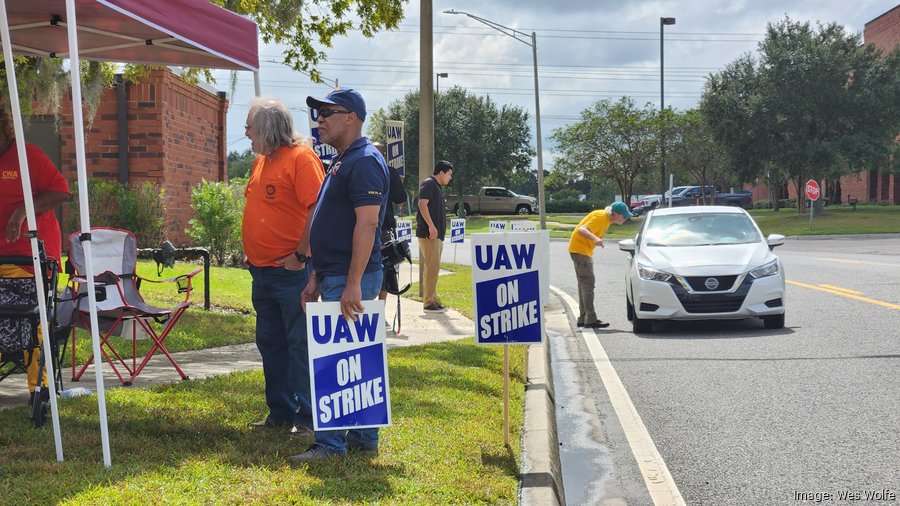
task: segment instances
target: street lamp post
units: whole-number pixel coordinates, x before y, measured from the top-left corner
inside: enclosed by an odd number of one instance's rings
[[[661,17],[660,20],[660,145],[661,165],[660,188],[660,199],[662,203],[666,187],[666,162],[665,158],[666,150],[665,138],[664,101],[664,25],[674,25],[677,20],[673,17]]]
[[[537,59],[536,36],[535,32],[528,34],[463,11],[451,10],[442,11],[448,14],[460,14],[465,15],[523,43],[532,48],[533,54],[536,128],[538,172],[537,176],[538,190],[538,200],[541,230],[546,229],[545,198],[541,125]],[[530,38],[530,42],[526,39]]]
[[[436,73],[436,95],[439,95],[439,84],[440,78],[447,78],[449,74],[447,72],[443,72],[441,73]]]

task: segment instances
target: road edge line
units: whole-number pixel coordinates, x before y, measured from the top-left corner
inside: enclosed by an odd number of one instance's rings
[[[648,491],[655,505],[682,505],[686,504],[665,463],[648,432],[602,345],[593,332],[590,332],[591,340],[584,331],[578,330],[593,358],[593,362],[601,377],[614,410],[638,465]],[[574,314],[578,304],[573,298],[558,288],[551,286],[552,290]]]

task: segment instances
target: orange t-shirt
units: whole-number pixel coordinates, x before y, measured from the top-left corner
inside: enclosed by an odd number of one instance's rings
[[[278,266],[275,261],[291,254],[295,251],[305,231],[305,226],[310,207],[316,203],[318,193],[324,178],[323,166],[311,147],[303,145],[292,147],[281,147],[268,156],[258,156],[254,162],[245,193],[246,201],[242,224],[242,237],[244,250],[250,264],[259,267]]]
[[[605,209],[600,209],[591,212],[580,221],[571,235],[568,250],[569,252],[591,257],[595,248],[595,244],[578,232],[578,228],[585,226],[595,235],[601,238],[604,236],[611,224],[610,218]]]

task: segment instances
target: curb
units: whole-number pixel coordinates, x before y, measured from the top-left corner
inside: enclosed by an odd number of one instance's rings
[[[529,345],[527,353],[527,366],[523,420],[522,445],[522,474],[520,480],[520,505],[526,506],[565,505],[565,500],[556,423],[554,389],[550,367],[550,345],[546,341],[542,344]],[[548,327],[562,317],[568,327],[568,319],[558,297],[553,297],[549,309],[546,313]],[[548,330],[545,336],[548,340],[552,331]]]

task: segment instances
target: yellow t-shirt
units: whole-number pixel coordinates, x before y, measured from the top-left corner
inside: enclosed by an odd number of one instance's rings
[[[593,242],[579,233],[577,229],[584,225],[595,235],[602,238],[605,234],[611,224],[610,218],[605,209],[599,209],[591,212],[582,219],[576,227],[571,236],[568,250],[569,252],[592,257],[595,246]]]

